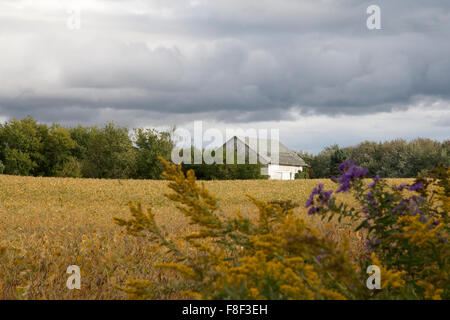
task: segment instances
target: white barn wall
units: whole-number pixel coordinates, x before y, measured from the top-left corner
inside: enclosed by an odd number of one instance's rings
[[[269,164],[267,170],[268,168],[267,172],[268,174],[270,179],[279,180],[294,180],[295,178],[295,174],[302,171],[302,167],[298,166],[277,165],[273,164]]]

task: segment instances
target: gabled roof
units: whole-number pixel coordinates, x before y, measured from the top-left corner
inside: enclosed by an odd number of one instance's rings
[[[239,137],[235,136],[228,141],[223,145],[226,145],[233,140],[237,142],[238,140],[242,143],[246,145],[249,149],[257,154],[260,161],[267,164],[274,164],[296,166],[308,166],[303,159],[299,157],[296,153],[288,148],[280,142],[276,140],[268,139],[264,139],[244,137]]]

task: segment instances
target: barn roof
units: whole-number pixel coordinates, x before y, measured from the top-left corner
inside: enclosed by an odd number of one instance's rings
[[[238,140],[243,143],[249,148],[258,154],[258,158],[263,160],[262,162],[266,163],[283,165],[296,166],[308,166],[303,159],[299,157],[296,153],[288,148],[283,144],[279,141],[270,139],[264,139],[244,137],[239,137],[235,136],[224,144],[228,144],[232,140],[236,141]],[[260,150],[261,147],[267,150],[265,153],[264,150]],[[275,147],[272,153],[272,146]],[[276,159],[278,158],[278,164]]]

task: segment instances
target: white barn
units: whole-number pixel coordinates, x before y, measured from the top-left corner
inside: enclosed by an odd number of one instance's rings
[[[262,175],[268,175],[269,179],[278,180],[294,180],[296,173],[301,172],[308,166],[296,153],[288,148],[280,142],[275,140],[250,138],[248,137],[239,137],[235,136],[229,140],[220,148],[216,152],[221,150],[225,147],[238,152],[238,158],[240,153],[243,158],[249,160],[247,163],[254,163],[256,161],[264,165]],[[242,153],[245,149],[245,158]]]

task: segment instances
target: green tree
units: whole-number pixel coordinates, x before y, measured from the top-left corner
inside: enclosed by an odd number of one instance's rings
[[[157,157],[160,156],[166,160],[170,159],[171,152],[174,146],[170,132],[159,132],[153,129],[134,129],[134,141],[136,149],[136,164],[134,177],[141,179],[162,179],[163,166]]]
[[[331,154],[330,159],[330,176],[335,176],[339,174],[339,172],[338,168],[340,164],[346,160],[347,156],[345,152],[336,145],[335,147],[334,145],[335,151]]]
[[[330,175],[331,169],[330,171],[331,157],[333,153],[339,148],[337,145],[335,145],[327,147],[315,156],[311,161],[310,165],[314,175],[314,178],[326,178],[330,177]]]
[[[82,165],[80,161],[79,161],[74,157],[69,157],[64,163],[61,168],[56,171],[55,176],[60,177],[82,178]]]
[[[439,142],[428,139],[419,138],[412,141],[408,144],[409,149],[408,158],[409,167],[407,173],[408,176],[411,176],[418,173],[418,172],[431,170],[435,167],[441,162],[448,164],[449,160],[448,155],[443,150],[443,144],[439,143]]]
[[[377,174],[381,174],[381,170],[383,163],[383,159],[384,155],[383,151],[383,147],[381,144],[374,142],[366,141],[361,143],[354,147],[349,147],[345,149],[349,159],[358,164],[368,169],[368,176],[374,176]]]
[[[69,128],[69,131],[72,139],[76,142],[76,146],[72,152],[72,155],[80,161],[86,158],[91,132],[99,129],[95,127],[85,127],[78,125],[77,127]]]
[[[45,159],[42,153],[43,145],[43,138],[47,133],[48,129],[45,124],[38,124],[32,117],[28,117],[22,120],[13,119],[0,126],[0,160],[4,162],[5,166],[5,173],[9,174],[26,175],[43,175],[44,173],[41,169]]]
[[[57,172],[61,170],[65,165],[72,157],[72,153],[76,147],[76,143],[71,137],[70,133],[67,129],[63,128],[56,124],[53,124],[49,129],[43,140],[43,155],[44,159],[43,168],[41,168],[45,173],[45,175],[51,176],[55,176]]]
[[[133,146],[127,128],[118,126],[113,123],[109,123],[104,127],[99,129],[98,127],[92,127],[87,130],[87,137],[83,134],[79,135],[84,139],[81,143],[86,143],[78,151],[82,150],[83,154],[82,160],[82,171],[84,177],[95,178],[129,178],[132,174],[135,164],[135,156]]]
[[[11,149],[7,146],[4,152],[5,161],[6,173],[16,175],[31,175],[37,166],[36,162],[32,161],[29,154],[21,151],[17,149]]]

